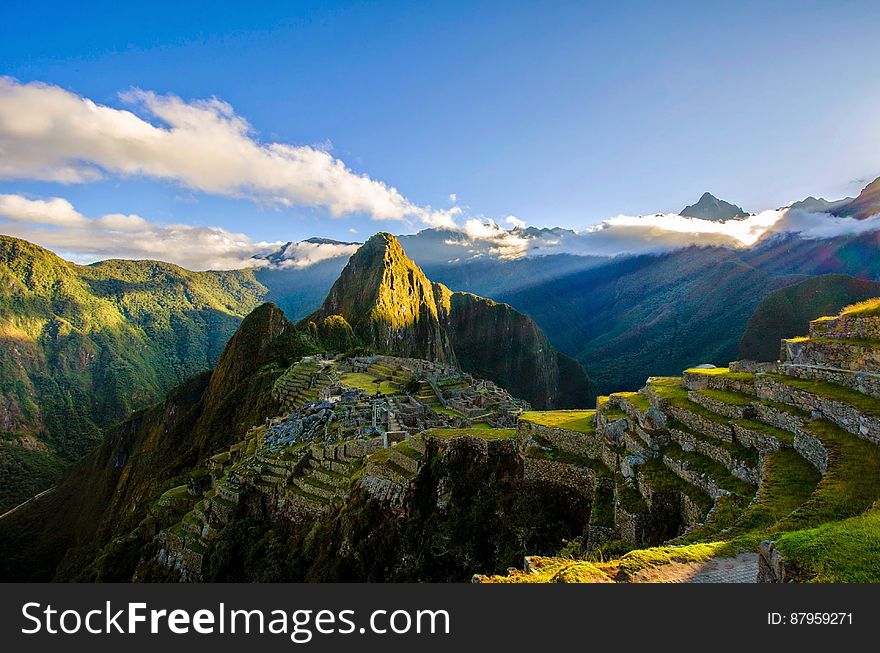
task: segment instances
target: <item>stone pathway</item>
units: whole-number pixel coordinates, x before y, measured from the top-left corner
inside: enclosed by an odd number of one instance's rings
[[[735,558],[714,558],[704,563],[674,563],[642,571],[633,578],[631,582],[646,583],[755,583],[757,579],[758,563],[758,553],[747,552],[738,554]]]

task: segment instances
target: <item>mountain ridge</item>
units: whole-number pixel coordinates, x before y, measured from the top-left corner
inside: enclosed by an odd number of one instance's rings
[[[695,204],[687,206],[678,214],[682,216],[717,221],[722,221],[747,217],[748,213],[740,207],[731,203],[719,199],[707,191],[700,198]]]

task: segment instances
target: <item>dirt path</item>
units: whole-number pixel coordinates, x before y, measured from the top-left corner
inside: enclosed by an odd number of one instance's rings
[[[54,486],[43,491],[21,503],[1,515],[0,516],[0,520],[1,520],[11,515],[29,503],[36,500],[50,492],[55,489]]]
[[[648,583],[756,583],[758,564],[758,554],[751,552],[741,553],[734,558],[714,558],[704,563],[675,563],[642,571],[633,578],[631,582]]]

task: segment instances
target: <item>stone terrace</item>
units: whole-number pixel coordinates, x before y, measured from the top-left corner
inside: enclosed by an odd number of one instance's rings
[[[809,560],[818,568],[828,562],[812,562],[810,549],[786,534],[853,517],[856,521],[846,528],[867,528],[880,498],[880,392],[880,315],[844,312],[841,316],[813,321],[808,337],[783,341],[779,363],[734,362],[727,368],[692,368],[679,377],[653,377],[640,392],[624,392],[598,398],[596,414],[589,411],[524,413],[518,431],[533,444],[530,455],[570,466],[578,475],[556,471],[558,478],[580,483],[595,496],[593,510],[599,514],[584,537],[587,550],[601,542],[597,528],[604,527],[605,540],[627,541],[636,550],[610,562],[596,563],[542,559],[540,571],[534,565],[507,577],[474,577],[477,581],[532,582],[563,578],[597,581],[677,578],[660,570],[666,564],[685,568],[734,566],[741,570],[743,560],[758,560],[752,571],[752,580],[778,581],[802,578]],[[862,547],[854,556],[872,555]]]

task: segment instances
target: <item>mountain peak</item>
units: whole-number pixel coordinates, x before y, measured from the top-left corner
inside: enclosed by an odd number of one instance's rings
[[[867,185],[855,199],[842,206],[835,209],[833,214],[843,217],[849,217],[860,220],[866,219],[874,215],[880,214],[880,177]]]
[[[692,205],[686,206],[680,213],[681,216],[717,221],[742,218],[748,215],[741,207],[719,199],[707,191],[703,193],[698,202]]]
[[[305,320],[320,324],[332,315],[340,315],[348,322],[361,341],[375,346],[377,350],[396,355],[448,362],[455,362],[455,357],[447,337],[440,324],[434,286],[420,269],[406,254],[398,239],[390,233],[380,232],[369,238],[351,257],[318,311]]]

